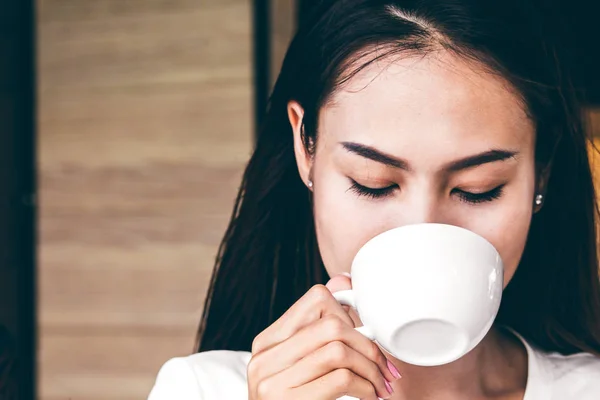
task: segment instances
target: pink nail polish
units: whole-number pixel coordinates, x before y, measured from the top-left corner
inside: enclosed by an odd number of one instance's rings
[[[401,378],[401,375],[395,366],[388,360],[387,361],[387,366],[392,375],[397,379]]]
[[[390,394],[393,394],[393,389],[390,383],[386,380],[384,380],[386,388]]]

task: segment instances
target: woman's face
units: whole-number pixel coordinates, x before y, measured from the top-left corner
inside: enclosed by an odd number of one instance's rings
[[[415,58],[373,63],[341,88],[320,112],[316,151],[312,157],[306,154],[299,138],[302,111],[297,103],[289,103],[290,119],[295,132],[296,155],[302,179],[313,182],[314,215],[319,246],[325,266],[331,276],[350,271],[352,259],[361,246],[374,236],[392,228],[414,223],[433,222],[461,226],[484,237],[497,248],[505,264],[505,285],[512,278],[524,249],[533,209],[536,184],[534,158],[535,128],[519,99],[502,79],[486,72],[481,68],[446,54],[435,57]]]

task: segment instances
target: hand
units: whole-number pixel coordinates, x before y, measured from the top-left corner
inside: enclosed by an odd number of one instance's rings
[[[388,368],[387,360],[378,346],[355,330],[353,321],[325,285],[315,285],[280,318],[256,337],[252,347],[252,357],[248,366],[248,378],[249,400],[285,399],[290,400],[334,400],[345,395],[371,400],[379,398],[391,398],[391,387],[390,382],[396,379]],[[351,287],[349,278],[337,277],[328,286],[340,288],[340,279],[346,279],[346,288]]]

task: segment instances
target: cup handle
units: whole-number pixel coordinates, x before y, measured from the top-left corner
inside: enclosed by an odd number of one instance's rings
[[[355,309],[357,308],[356,305],[355,298],[353,290],[344,290],[333,293],[334,298],[342,305],[350,306]],[[362,334],[364,336],[371,340],[375,340],[375,336],[371,329],[365,326],[355,328],[355,330]]]

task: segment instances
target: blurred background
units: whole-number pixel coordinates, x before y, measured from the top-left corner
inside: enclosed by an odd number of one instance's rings
[[[192,353],[193,339],[218,243],[227,223],[241,173],[251,151],[253,135],[252,99],[252,18],[250,2],[235,0],[190,0],[168,1],[146,0],[44,0],[38,3],[38,94],[39,250],[38,254],[39,300],[39,398],[46,400],[72,399],[145,399],[161,364],[170,357]]]
[[[21,366],[22,399],[41,399],[130,400],[146,398],[161,365],[169,358],[191,353],[217,246],[227,223],[244,166],[251,153],[257,125],[289,40],[311,4],[290,0],[44,0],[22,1],[0,5],[0,184],[3,202],[0,223],[0,323],[10,331]],[[578,85],[584,90],[592,129],[600,136],[600,35],[596,5],[571,0],[564,16],[576,34],[574,57],[579,60]]]

